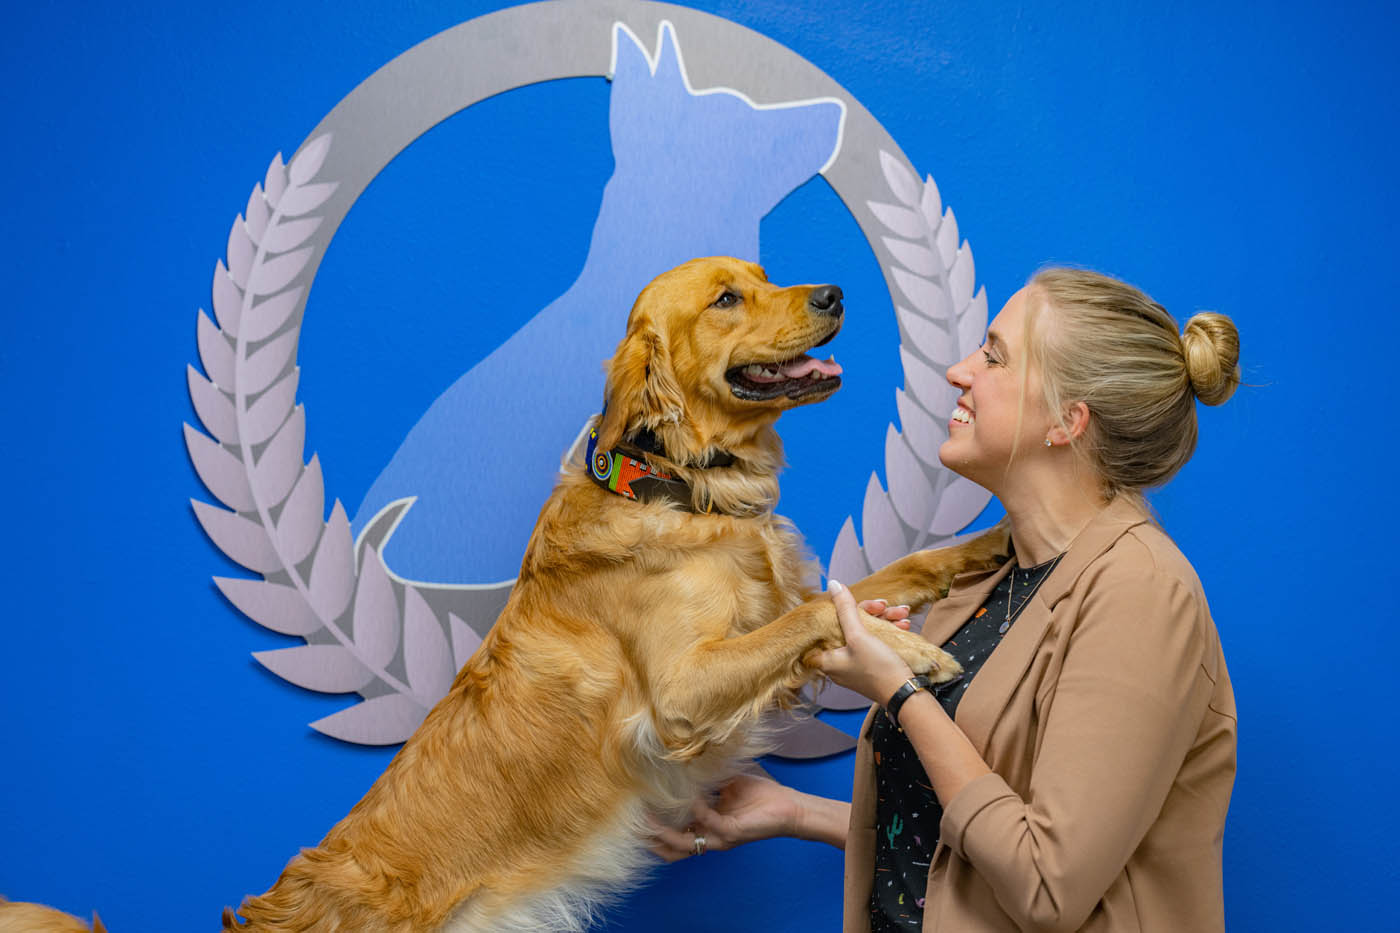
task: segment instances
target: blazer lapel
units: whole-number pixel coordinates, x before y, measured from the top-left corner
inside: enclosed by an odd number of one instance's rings
[[[957,708],[955,720],[986,760],[992,732],[1019,684],[1026,675],[1040,645],[1050,628],[1055,605],[1069,593],[1084,570],[1132,527],[1148,519],[1131,501],[1119,497],[1109,503],[1071,543],[1063,558],[1036,591],[967,689]],[[1008,572],[1005,566],[992,580],[992,586]],[[942,636],[944,641],[957,631],[955,627]],[[989,586],[982,593],[982,602],[993,587]],[[973,609],[961,616],[964,622]]]
[[[1010,571],[1011,563],[1007,562],[995,570],[961,574],[954,578],[947,596],[933,604],[927,615],[921,632],[926,639],[937,645],[942,645],[966,623],[976,609],[982,605],[997,583]]]

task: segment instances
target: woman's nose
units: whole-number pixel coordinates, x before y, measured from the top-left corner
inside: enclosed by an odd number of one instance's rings
[[[960,361],[950,366],[946,373],[947,382],[964,389],[970,385],[970,371],[969,362],[971,354]]]

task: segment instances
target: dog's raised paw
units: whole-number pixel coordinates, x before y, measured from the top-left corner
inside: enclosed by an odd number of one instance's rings
[[[891,647],[910,667],[914,674],[923,674],[936,684],[952,679],[962,672],[961,665],[947,652],[918,635],[899,628],[883,620],[868,618],[866,624],[870,631]]]

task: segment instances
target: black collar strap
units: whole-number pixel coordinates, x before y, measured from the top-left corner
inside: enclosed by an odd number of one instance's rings
[[[643,428],[636,433],[630,440],[630,444],[645,453],[657,454],[663,457],[667,456],[663,445],[651,430]],[[698,468],[725,467],[731,466],[735,461],[735,456],[726,452],[712,450],[705,459],[694,464]]]
[[[587,449],[587,473],[593,482],[606,490],[635,501],[671,501],[690,511],[694,511],[692,492],[688,483],[650,466],[645,459],[636,453],[616,448],[610,451],[599,450],[596,428],[590,431]],[[656,438],[648,432],[644,432],[653,444]]]

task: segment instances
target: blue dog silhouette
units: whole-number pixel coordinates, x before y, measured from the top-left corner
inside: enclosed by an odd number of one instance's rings
[[[514,578],[540,507],[552,488],[563,453],[601,403],[604,363],[614,350],[635,295],[658,274],[695,256],[726,255],[758,261],[760,218],[835,158],[845,110],[835,99],[763,107],[728,89],[690,90],[672,24],[661,24],[655,63],[632,32],[620,23],[614,26],[615,64],[608,107],[615,171],[606,185],[583,271],[569,289],[451,386],[429,407],[368,491],[352,523],[356,536],[395,500],[417,497],[383,550],[386,565],[402,578],[443,583],[486,583]]]

